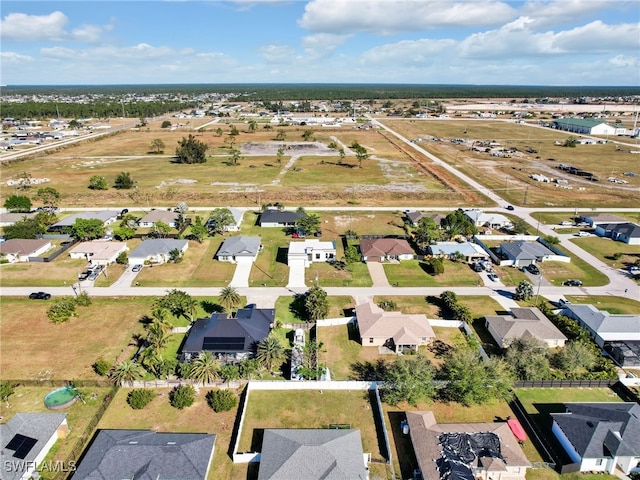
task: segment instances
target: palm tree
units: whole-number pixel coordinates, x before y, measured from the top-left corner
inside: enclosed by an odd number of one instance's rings
[[[210,351],[201,351],[192,364],[190,373],[190,377],[197,382],[202,381],[203,385],[206,383],[212,383],[219,377],[220,369],[220,364]]]
[[[237,289],[231,286],[227,286],[221,290],[219,297],[219,301],[227,313],[232,313],[234,309],[238,307],[241,303],[241,299]]]
[[[257,355],[256,357],[259,363],[273,373],[273,366],[282,364],[287,357],[287,354],[284,347],[278,338],[274,335],[270,334],[260,342],[257,347]]]
[[[166,324],[163,324],[157,321],[153,321],[147,328],[148,335],[147,340],[149,347],[153,349],[154,351],[159,352],[165,347],[170,335],[170,326],[167,330]]]
[[[191,297],[189,297],[184,299],[182,304],[183,314],[186,314],[191,324],[194,322],[194,317],[197,312],[197,308],[200,302]]]
[[[144,370],[141,365],[131,360],[125,360],[115,366],[111,376],[112,380],[117,384],[127,383],[132,387],[134,381],[142,379],[144,375]]]

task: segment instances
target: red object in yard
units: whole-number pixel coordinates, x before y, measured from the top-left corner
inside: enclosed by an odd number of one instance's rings
[[[299,238],[299,237],[298,233],[293,233],[292,236],[292,238]]]
[[[518,441],[523,442],[527,440],[526,434],[520,422],[516,419],[507,419],[507,423],[511,430],[514,435]]]

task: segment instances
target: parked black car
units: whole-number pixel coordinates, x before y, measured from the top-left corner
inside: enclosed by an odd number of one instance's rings
[[[51,294],[44,292],[34,292],[29,295],[29,299],[49,300],[51,298]]]
[[[540,273],[539,269],[535,264],[531,264],[526,267],[525,267],[528,272],[534,275],[539,275]]]
[[[571,279],[563,282],[563,285],[566,286],[570,286],[579,287],[583,285],[582,281],[575,279]]]

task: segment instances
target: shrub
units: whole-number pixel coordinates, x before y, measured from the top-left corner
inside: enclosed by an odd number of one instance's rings
[[[92,301],[87,292],[83,291],[75,297],[75,301],[76,305],[81,306],[87,306],[91,305]]]
[[[55,300],[49,309],[47,313],[48,318],[54,323],[63,323],[69,320],[72,316],[76,316],[76,310],[75,312],[76,304],[75,299],[67,296],[68,297],[61,297]]]
[[[189,385],[180,385],[182,386],[175,387],[170,394],[170,404],[174,407],[180,409],[191,406],[195,400],[195,390],[193,386]]]
[[[221,412],[230,410],[237,405],[237,398],[231,391],[227,390],[222,390],[212,390],[207,393],[206,398],[208,405],[216,412]]]
[[[102,358],[99,358],[93,365],[93,369],[98,375],[102,376],[106,376],[109,372],[111,368],[112,365],[106,360]]]
[[[154,399],[156,395],[154,391],[150,389],[134,389],[128,394],[127,399],[127,403],[134,409],[142,409]]]

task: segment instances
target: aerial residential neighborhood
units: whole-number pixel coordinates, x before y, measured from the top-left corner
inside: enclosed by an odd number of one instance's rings
[[[3,1],[0,82],[0,456],[0,480],[640,480],[640,58],[640,13],[635,2],[372,1],[84,2],[20,2]]]

